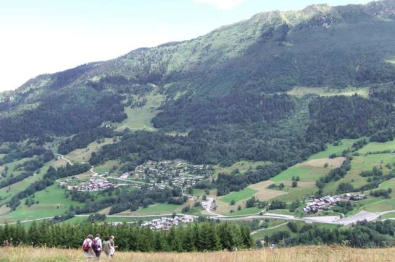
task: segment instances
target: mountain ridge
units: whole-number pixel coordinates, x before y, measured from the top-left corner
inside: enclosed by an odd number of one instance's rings
[[[41,82],[42,80],[55,75],[89,65],[93,65],[92,70],[96,67],[100,68],[95,72],[104,71],[99,67],[113,67],[122,66],[122,60],[126,61],[131,58],[138,59],[142,55],[151,50],[155,50],[159,51],[164,48],[169,49],[190,43],[195,43],[202,39],[208,39],[212,36],[225,33],[229,30],[232,31],[237,26],[241,26],[241,29],[244,34],[243,25],[250,29],[252,26],[253,31],[258,32],[264,31],[264,29],[270,26],[275,25],[279,26],[284,25],[290,25],[295,26],[318,15],[332,14],[336,17],[343,9],[347,10],[354,8],[373,16],[395,15],[395,1],[391,0],[384,0],[369,3],[365,5],[349,5],[334,7],[329,6],[324,4],[320,5],[312,5],[307,7],[300,11],[276,11],[259,13],[244,21],[236,23],[230,25],[226,25],[212,31],[207,34],[190,40],[166,43],[153,48],[139,48],[119,57],[107,61],[93,62],[81,65],[74,68],[52,74],[48,74],[40,75],[35,78],[29,80],[18,89],[8,94],[16,94],[18,91],[23,92],[35,85],[35,82]],[[253,32],[248,35],[246,39],[239,39],[239,41],[253,41],[261,35]],[[87,76],[79,81],[74,84],[78,84],[89,79],[89,76],[96,73],[87,69]],[[328,26],[328,25],[325,16],[322,25]],[[307,16],[301,20],[299,16]],[[227,46],[222,45],[217,48],[223,48]],[[155,68],[148,68],[148,70],[155,70]],[[173,68],[167,68],[170,72]],[[147,69],[148,64],[143,68]],[[125,67],[126,71],[130,66]],[[112,62],[115,65],[111,66]],[[242,52],[244,48],[239,51]],[[172,57],[173,60],[177,58]],[[232,45],[231,49],[234,50]],[[73,81],[70,85],[74,83]]]

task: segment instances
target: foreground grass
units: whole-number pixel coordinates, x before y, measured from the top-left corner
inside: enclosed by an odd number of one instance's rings
[[[367,261],[372,262],[388,262],[393,261],[393,255],[395,252],[395,248],[383,249],[355,249],[339,247],[314,246],[312,247],[301,247],[278,249],[273,250],[267,249],[256,251],[223,252],[205,253],[131,253],[133,252],[125,253],[117,252],[114,261],[124,262],[128,261],[151,262],[157,261],[164,262],[208,262],[212,261],[219,262],[226,262],[230,261],[237,262],[313,262],[363,262]],[[80,250],[69,250],[37,248],[24,248],[2,248],[0,251],[0,262],[58,262],[85,261]],[[103,256],[103,260],[107,260]]]

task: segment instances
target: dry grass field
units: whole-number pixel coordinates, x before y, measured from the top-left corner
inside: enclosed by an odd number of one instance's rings
[[[394,262],[395,248],[383,249],[355,249],[339,247],[314,246],[312,247],[301,247],[278,249],[273,250],[267,249],[256,251],[223,252],[205,253],[131,253],[124,253],[118,252],[112,261],[125,262],[135,261],[142,262],[208,262],[212,261],[219,262]],[[0,251],[0,262],[48,262],[95,261],[85,259],[80,250],[42,249],[22,248],[2,248]],[[104,256],[101,261],[108,261]]]
[[[274,183],[273,182],[269,180],[270,181],[265,181],[255,184],[249,186],[249,188],[251,188],[258,191],[255,195],[256,198],[262,201],[267,201],[274,198],[288,193],[283,191],[278,190],[268,189],[267,187]]]
[[[96,141],[90,144],[85,148],[81,149],[77,149],[73,151],[66,155],[66,158],[70,159],[73,162],[88,162],[93,152],[97,152],[101,147],[105,145],[110,144],[113,142],[111,138],[107,138],[100,144],[96,142]]]
[[[315,159],[309,160],[297,165],[297,166],[312,167],[318,167],[322,168],[326,166],[325,165],[330,168],[337,168],[341,166],[346,159],[345,157],[337,157],[332,159],[330,158]]]

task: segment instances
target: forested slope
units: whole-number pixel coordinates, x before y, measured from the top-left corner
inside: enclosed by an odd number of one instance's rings
[[[35,192],[52,185],[59,176],[51,169],[47,172],[54,153],[67,154],[86,148],[85,162],[97,166],[113,163],[113,171],[120,174],[129,171],[150,160],[158,161],[180,159],[196,164],[227,167],[240,161],[265,162],[260,168],[239,176],[214,176],[198,185],[202,188],[218,188],[218,195],[241,189],[251,184],[267,180],[315,153],[324,150],[327,144],[346,138],[363,138],[379,142],[392,141],[395,129],[394,87],[395,83],[395,0],[385,0],[368,4],[331,7],[324,5],[311,6],[299,11],[260,13],[248,20],[217,29],[208,34],[192,40],[139,49],[113,60],[88,64],[51,75],[43,75],[31,80],[15,91],[0,94],[0,157],[1,187],[10,188],[0,194],[2,203],[13,209],[20,205],[20,198],[33,197]],[[122,204],[122,199],[130,200],[136,193],[120,190],[116,198],[109,193],[93,207],[89,205],[82,210],[95,211],[113,205],[119,211],[145,206],[142,199],[128,205]],[[151,130],[143,130],[127,124],[141,118],[152,125]],[[183,201],[178,188],[173,191],[163,191],[169,201]],[[349,90],[369,90],[366,96],[341,94]],[[301,96],[291,95],[295,87],[313,91]],[[11,192],[11,186],[20,182],[17,192]],[[93,151],[87,148],[94,143],[98,145]],[[318,90],[328,90],[325,95],[320,95]],[[85,165],[81,172],[89,171]],[[22,183],[30,179],[29,186]],[[156,196],[150,200],[160,199]]]

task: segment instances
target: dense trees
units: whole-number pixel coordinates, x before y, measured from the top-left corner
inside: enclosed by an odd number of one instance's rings
[[[318,137],[325,140],[343,138],[347,137],[354,138],[373,134],[379,130],[385,129],[394,125],[391,115],[395,112],[392,104],[384,103],[380,101],[372,99],[367,99],[357,96],[348,97],[342,96],[329,97],[319,97],[312,101],[309,106],[311,120],[312,120],[307,132],[310,138]]]
[[[41,157],[43,161],[39,162],[46,162],[52,159],[53,157],[52,151],[46,149],[42,146],[32,143],[26,144],[22,146],[16,143],[8,143],[2,146],[0,149],[1,154],[5,154],[5,156],[0,159],[0,165],[1,165],[25,158],[29,158],[37,156]]]
[[[245,92],[239,92],[220,97],[210,98],[200,97],[202,98],[192,98],[188,96],[184,96],[172,102],[167,103],[163,108],[163,111],[156,116],[153,120],[154,125],[159,128],[164,128],[172,130],[187,130],[191,128],[204,127],[212,125],[233,124],[244,124],[258,122],[266,122],[273,123],[286,117],[294,111],[295,103],[292,98],[286,95],[266,95],[258,96],[254,94],[249,94]]]
[[[248,227],[230,223],[197,223],[186,226],[173,227],[168,231],[153,231],[149,228],[144,228],[125,224],[117,226],[111,226],[107,224],[78,224],[74,225],[66,224],[57,224],[53,225],[46,223],[35,224],[35,222],[27,229],[18,224],[13,226],[7,225],[0,228],[0,242],[5,244],[7,243],[13,245],[27,244],[35,246],[57,247],[66,248],[80,248],[83,240],[89,234],[95,234],[99,233],[102,236],[115,235],[118,248],[122,251],[137,251],[144,252],[163,251],[167,252],[216,251],[224,249],[232,250],[236,248],[240,249],[253,247],[253,243]]]
[[[323,145],[307,144],[303,137],[296,137],[286,131],[273,132],[273,130],[268,129],[268,133],[265,134],[266,127],[262,124],[257,123],[253,126],[245,127],[213,127],[193,130],[186,136],[178,135],[173,137],[162,132],[155,132],[139,131],[124,134],[119,142],[109,145],[104,145],[99,152],[92,154],[90,162],[93,166],[111,159],[120,159],[124,164],[128,163],[129,169],[148,160],[154,160],[175,159],[180,158],[198,164],[218,164],[229,165],[239,160],[264,161],[283,162],[293,164],[315,152],[324,146]],[[259,138],[256,137],[258,132]],[[273,137],[271,140],[269,136]]]
[[[383,189],[372,191],[370,193],[371,196],[378,197],[390,198],[390,194],[392,193],[392,188],[388,188],[390,189]]]
[[[123,105],[120,102],[124,99],[119,95],[115,95],[104,91],[100,93],[91,88],[81,87],[73,89],[65,89],[53,94],[49,97],[45,97],[37,107],[31,110],[25,110],[20,114],[13,116],[0,118],[0,141],[19,141],[31,137],[43,137],[51,135],[69,135],[85,131],[99,126],[105,121],[119,122],[126,118]]]
[[[0,184],[0,188],[3,188],[18,182],[23,180],[28,177],[32,176],[34,174],[31,172],[25,172],[18,175],[10,177],[1,181]]]
[[[183,196],[181,190],[177,188],[173,189],[166,188],[162,189],[155,188],[151,190],[147,188],[143,188],[141,189],[126,190],[111,189],[106,192],[102,192],[100,196],[96,199],[86,192],[70,192],[68,197],[74,200],[85,204],[84,206],[75,208],[74,212],[77,214],[92,213],[96,212],[108,207],[111,207],[109,214],[114,214],[129,210],[134,211],[141,207],[146,207],[155,203],[167,203],[180,205],[186,203],[187,197]]]
[[[266,236],[265,239],[266,243],[274,243],[285,246],[304,245],[335,244],[341,244],[357,248],[378,247],[385,247],[392,246],[395,235],[395,222],[388,220],[384,222],[361,222],[351,227],[344,228],[328,229],[320,227],[316,225],[305,225],[294,229],[298,234],[291,236],[288,231],[280,231],[270,236]]]
[[[99,128],[87,130],[88,131],[83,131],[77,134],[71,138],[65,140],[61,142],[58,148],[58,152],[61,154],[66,154],[76,149],[85,147],[96,140],[101,138],[112,137],[114,134],[113,129],[100,127]]]

